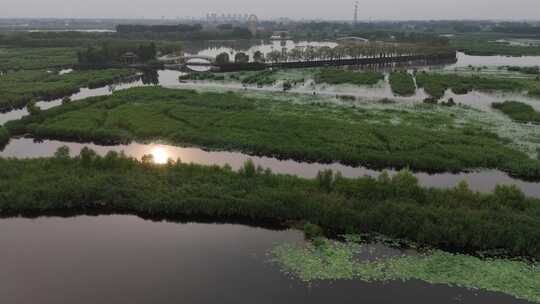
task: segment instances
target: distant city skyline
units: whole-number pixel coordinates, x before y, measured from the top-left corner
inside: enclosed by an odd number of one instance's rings
[[[263,19],[269,19],[283,17],[294,19],[319,19],[352,20],[354,13],[354,0],[335,0],[330,3],[318,3],[311,0],[297,0],[293,2],[284,0],[276,0],[264,2],[258,1],[236,0],[219,1],[215,0],[180,1],[176,0],[155,0],[151,1],[133,0],[94,0],[90,1],[76,0],[3,0],[0,18],[30,17],[42,18],[131,18],[174,19],[178,17],[197,17],[204,18],[207,13],[220,13],[255,14]],[[362,21],[373,20],[411,20],[472,19],[502,19],[507,20],[540,19],[540,0],[534,0],[458,0],[448,1],[434,0],[360,0],[359,4],[358,19]]]

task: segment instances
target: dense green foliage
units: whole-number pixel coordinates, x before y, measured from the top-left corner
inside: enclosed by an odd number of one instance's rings
[[[173,25],[154,25],[132,24],[120,24],[116,26],[116,31],[119,33],[143,33],[147,32],[164,33],[170,33],[179,32],[183,33],[200,31],[204,28],[200,24],[192,25],[183,24]]]
[[[497,168],[518,176],[533,178],[540,178],[540,162],[506,146],[506,142],[491,133],[475,128],[439,127],[443,124],[452,125],[451,118],[445,118],[431,113],[406,122],[407,114],[392,113],[405,122],[401,124],[384,123],[386,117],[361,109],[321,104],[296,104],[286,101],[247,98],[235,93],[198,93],[194,91],[168,89],[157,87],[147,87],[120,91],[110,96],[92,98],[49,109],[38,115],[5,124],[12,134],[30,133],[37,137],[112,143],[128,142],[132,140],[151,140],[162,139],[174,143],[200,146],[213,149],[238,150],[253,154],[295,159],[300,161],[341,162],[346,164],[385,168],[390,167],[406,167],[428,171],[456,171],[473,168]]]
[[[48,68],[69,66],[75,64],[77,61],[76,53],[77,49],[73,48],[9,48],[1,49],[0,47],[0,71],[30,69],[43,69]]]
[[[437,99],[442,98],[446,90],[450,89],[457,94],[465,94],[473,90],[486,91],[515,91],[524,90],[528,87],[524,82],[509,79],[480,77],[476,75],[468,76],[463,76],[455,74],[451,74],[429,73],[423,72],[417,74],[416,78],[418,86],[424,88],[428,94]]]
[[[179,32],[166,32],[162,33],[156,32],[109,33],[70,31],[55,31],[37,32],[17,31],[0,33],[0,45],[14,47],[78,47],[85,47],[93,45],[99,45],[104,42],[112,42],[110,43],[125,42],[143,44],[147,44],[153,42],[157,44],[158,48],[164,46],[173,44],[178,45],[179,41],[195,41],[221,39],[234,39],[251,38],[251,33],[245,29],[240,30],[212,30],[183,33]]]
[[[382,73],[369,71],[363,72],[356,72],[344,70],[334,69],[321,69],[315,76],[315,81],[319,83],[336,84],[343,84],[366,85],[373,85],[384,79],[384,75]]]
[[[414,175],[404,170],[391,178],[385,172],[377,179],[370,178],[346,179],[334,174],[329,188],[318,181],[303,179],[292,176],[277,175],[249,163],[237,173],[227,168],[211,167],[171,162],[167,165],[152,165],[152,157],[144,157],[141,163],[110,152],[106,157],[98,157],[92,150],[84,149],[78,158],[70,159],[68,149],[59,149],[52,159],[17,160],[13,159],[0,159],[0,207],[2,214],[37,213],[60,211],[92,211],[132,213],[148,216],[209,216],[221,218],[243,218],[256,220],[305,221],[338,233],[353,233],[374,232],[398,238],[407,238],[420,243],[466,251],[500,249],[511,255],[540,256],[540,201],[526,198],[516,187],[501,186],[492,194],[473,193],[463,182],[457,189],[446,190],[420,188]]]
[[[525,67],[515,66],[511,66],[507,67],[508,71],[520,72],[520,73],[532,75],[536,75],[540,74],[540,67],[536,66]]]
[[[0,126],[0,150],[9,140],[9,133],[6,128],[5,128],[2,126]]]
[[[230,62],[230,57],[228,53],[224,52],[222,52],[216,56],[216,58],[215,62],[218,64],[226,64]]]
[[[540,112],[535,111],[533,107],[527,104],[521,102],[511,101],[506,101],[502,103],[492,103],[493,108],[500,110],[514,120],[521,122],[525,122],[540,123]]]
[[[532,96],[533,97],[540,97],[540,87],[536,88],[534,88],[528,91],[528,95]]]
[[[345,243],[335,242],[324,239],[318,239],[316,245],[284,244],[280,245],[272,250],[273,260],[279,263],[284,271],[294,275],[303,281],[353,279],[369,282],[383,282],[395,280],[420,280],[433,284],[442,284],[505,293],[515,297],[540,303],[540,265],[505,259],[484,259],[472,256],[457,254],[452,254],[438,250],[434,250],[418,255],[383,258],[373,261],[361,260],[357,258],[363,254],[370,254],[371,246],[350,241]]]
[[[411,75],[406,72],[394,72],[390,74],[389,81],[393,92],[398,95],[405,96],[409,96],[414,94],[416,90],[416,86],[413,79]]]
[[[257,72],[246,77],[242,79],[242,83],[247,84],[255,84],[259,86],[270,85],[275,84],[275,80],[272,76],[277,72],[274,70],[264,70],[266,71]]]
[[[79,51],[77,55],[79,64],[103,64],[120,63],[125,60],[125,54],[130,54],[134,56],[131,63],[138,62],[147,62],[156,59],[157,49],[155,43],[151,42],[147,44],[125,43],[104,43],[99,47],[90,46],[85,50]]]
[[[78,92],[80,88],[84,87],[95,88],[119,81],[137,73],[135,70],[125,69],[110,69],[106,70],[93,70],[75,71],[61,75],[57,73],[38,70],[33,70],[21,71],[0,75],[0,110],[6,110],[23,107],[31,101],[42,100],[50,100],[67,96]]]
[[[485,37],[482,36],[478,37],[460,37],[451,39],[450,44],[453,47],[469,55],[482,56],[502,55],[515,56],[536,56],[540,55],[540,46],[529,46],[511,45],[510,43],[496,42],[491,36]]]

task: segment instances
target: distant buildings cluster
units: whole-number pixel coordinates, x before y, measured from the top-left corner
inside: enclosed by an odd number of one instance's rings
[[[250,14],[238,14],[234,13],[232,14],[228,13],[230,14],[221,13],[223,14],[213,13],[207,13],[206,16],[206,21],[209,23],[213,23],[217,24],[222,23],[240,23],[247,22],[250,17]]]

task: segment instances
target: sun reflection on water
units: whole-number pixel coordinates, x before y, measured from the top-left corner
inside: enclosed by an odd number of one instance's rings
[[[166,149],[162,147],[156,147],[151,150],[151,151],[154,161],[154,163],[159,164],[166,164],[169,158],[169,155]]]

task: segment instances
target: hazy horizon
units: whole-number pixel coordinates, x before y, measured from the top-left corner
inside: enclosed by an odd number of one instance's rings
[[[95,0],[91,1],[71,0],[4,0],[3,6],[0,18],[117,18],[136,19],[140,18],[155,19],[163,18],[172,19],[179,17],[203,17],[210,12],[221,14],[227,14],[231,13],[244,14],[253,13],[261,18],[268,19],[280,17],[286,17],[294,19],[323,19],[346,20],[352,19],[354,1],[348,0],[335,0],[329,5],[314,4],[308,0],[296,0],[292,6],[290,1],[276,0],[269,2],[238,0],[221,1],[211,0],[186,1],[160,0],[149,1],[133,0]],[[517,0],[511,3],[506,0],[457,0],[453,1],[413,0],[364,0],[359,2],[359,20],[450,20],[467,19],[484,20],[488,19],[509,20],[539,20],[540,0]]]

